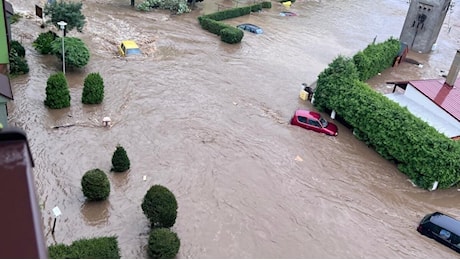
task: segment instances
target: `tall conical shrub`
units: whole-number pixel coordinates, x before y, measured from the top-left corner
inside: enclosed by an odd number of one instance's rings
[[[104,84],[103,79],[100,75],[99,73],[92,73],[88,74],[84,81],[84,86],[82,94],[82,103],[87,104],[99,104],[103,101],[104,95]]]
[[[118,145],[117,145],[116,149],[112,157],[112,169],[110,170],[117,172],[123,172],[129,169],[130,167],[130,161],[125,150],[122,146]]]
[[[67,81],[64,74],[61,71],[50,76],[47,81],[46,92],[46,98],[44,104],[48,107],[52,109],[58,109],[68,107],[70,106],[70,99],[71,99]]]

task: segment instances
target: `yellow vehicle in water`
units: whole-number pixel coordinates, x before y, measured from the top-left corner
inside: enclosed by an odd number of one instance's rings
[[[124,40],[126,41],[122,41],[120,45],[118,47],[119,52],[121,56],[128,56],[132,55],[141,54],[140,48],[138,46],[135,41],[131,40]]]

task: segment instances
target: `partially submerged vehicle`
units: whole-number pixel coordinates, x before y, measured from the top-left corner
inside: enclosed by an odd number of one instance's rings
[[[280,16],[297,16],[297,14],[293,12],[289,11],[282,11],[284,12],[280,12]]]
[[[460,221],[454,218],[439,212],[435,212],[424,216],[416,230],[421,234],[433,239],[456,251],[456,252],[460,253]]]
[[[242,30],[244,30],[257,34],[262,34],[263,32],[263,30],[258,26],[253,24],[245,23],[243,24],[237,25],[237,29],[238,28]]]
[[[122,41],[120,45],[118,46],[119,54],[122,56],[126,56],[142,54],[140,49],[136,43],[135,41],[131,40],[124,40],[126,41]]]
[[[338,127],[333,123],[329,122],[322,117],[319,113],[307,110],[297,109],[290,122],[292,125],[296,125],[308,130],[310,130],[332,136],[338,136]]]

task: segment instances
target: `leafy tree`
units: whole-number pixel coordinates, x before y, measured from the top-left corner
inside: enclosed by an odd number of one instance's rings
[[[102,78],[99,73],[91,73],[85,78],[84,82],[84,86],[82,96],[82,103],[87,104],[99,104],[103,101],[104,93],[104,83]]]
[[[164,227],[168,228],[173,226],[175,222],[177,215],[177,202],[175,197],[173,193],[165,187],[160,185],[153,185],[148,191],[144,197],[141,207],[144,213],[150,221],[152,227]]]
[[[174,258],[177,254],[179,250],[180,246],[180,240],[175,232],[173,232],[166,228],[157,228],[152,230],[149,236],[148,245],[148,254],[150,258],[159,259],[170,259]]]
[[[64,35],[75,28],[81,33],[85,23],[85,16],[81,13],[82,6],[82,2],[78,2],[64,1],[55,1],[50,4],[46,4],[44,10],[44,14],[51,18],[46,22],[54,24],[59,31],[60,27],[57,23],[64,20],[67,24],[64,30]]]
[[[78,68],[82,68],[89,62],[90,54],[88,48],[84,42],[80,39],[75,37],[64,37],[64,42],[65,60],[66,66]],[[52,43],[52,53],[56,55],[62,61],[62,39],[57,37]]]
[[[112,169],[110,170],[117,172],[123,172],[129,169],[130,167],[130,161],[127,155],[126,151],[122,146],[118,145],[117,145],[116,149],[112,157]]]
[[[120,259],[119,249],[118,242],[116,237],[112,236],[113,237],[102,237],[87,239],[82,239],[75,241],[70,245],[60,244],[53,245],[48,247],[49,255],[51,259]]]
[[[57,34],[51,31],[49,31],[44,33],[40,33],[36,40],[32,43],[32,46],[41,54],[50,54],[52,51],[51,45],[53,41],[57,38],[58,38]]]
[[[66,78],[62,72],[60,72],[50,76],[47,81],[46,92],[46,98],[44,102],[45,105],[52,109],[58,109],[68,107],[70,106],[70,99],[71,99]]]
[[[109,196],[110,192],[110,183],[106,174],[102,170],[98,169],[94,169],[86,172],[81,180],[82,190],[85,196],[90,200],[96,201],[101,200],[105,200]]]

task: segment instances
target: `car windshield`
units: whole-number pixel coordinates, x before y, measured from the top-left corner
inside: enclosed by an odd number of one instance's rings
[[[132,49],[127,49],[127,55],[137,54],[141,54],[141,52],[139,48],[134,48]]]
[[[323,118],[321,117],[319,120],[321,124],[322,127],[324,128],[328,126],[328,122]]]

